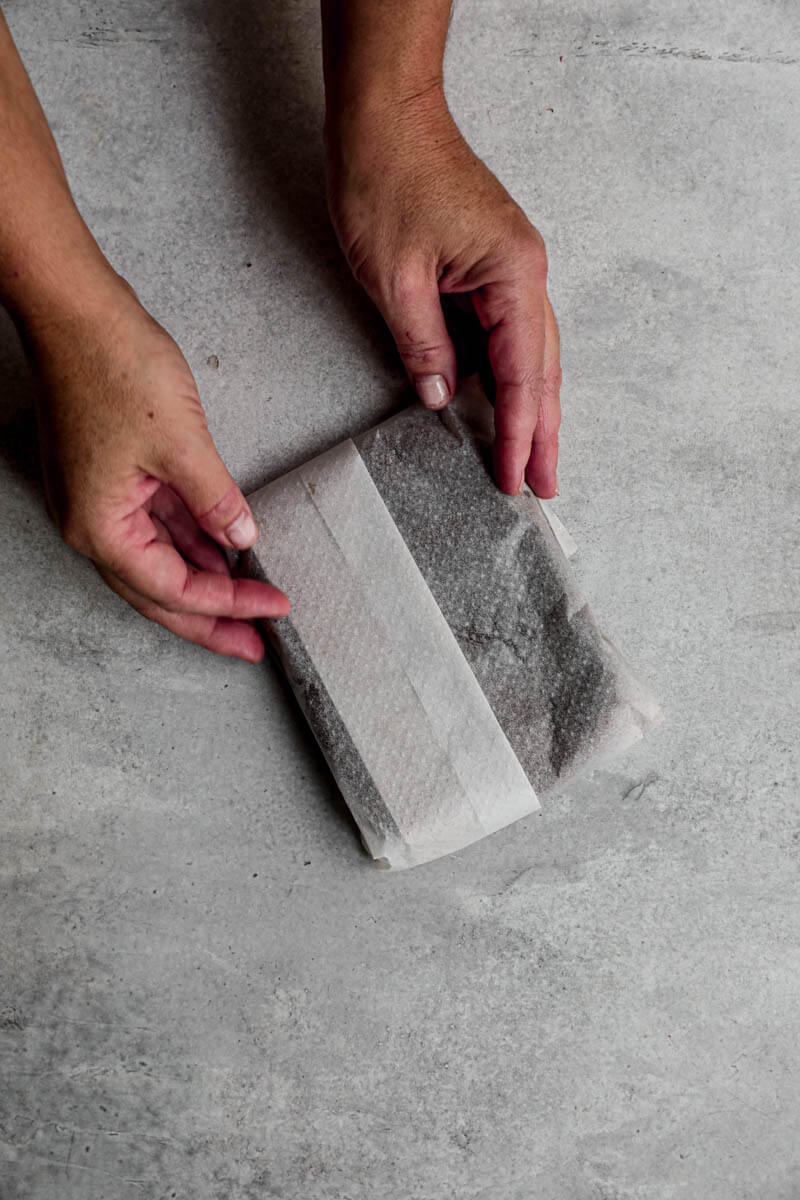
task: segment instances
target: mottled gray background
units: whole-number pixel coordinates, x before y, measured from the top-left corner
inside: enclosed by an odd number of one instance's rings
[[[800,13],[795,0],[460,1],[453,21],[447,66],[450,100],[466,134],[539,225],[548,244],[566,368],[560,514],[580,542],[579,578],[601,622],[661,697],[668,721],[638,752],[529,819],[454,857],[399,876],[374,870],[363,856],[320,757],[275,672],[213,658],[135,617],[49,529],[39,493],[27,377],[11,328],[0,324],[2,443],[0,773],[2,804],[0,1195],[6,1200],[635,1200],[794,1200],[800,1193],[800,959],[798,761],[798,163],[800,159]],[[80,204],[107,252],[182,345],[197,376],[219,447],[246,489],[384,416],[404,400],[401,376],[378,320],[348,278],[325,220],[318,136],[321,108],[318,32],[313,1],[6,0],[6,11],[55,127]]]

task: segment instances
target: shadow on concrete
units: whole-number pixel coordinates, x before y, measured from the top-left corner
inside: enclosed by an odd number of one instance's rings
[[[196,20],[199,10],[215,52],[208,57],[207,94],[215,95],[237,162],[236,188],[247,198],[260,228],[279,222],[304,258],[309,271],[323,277],[326,292],[364,334],[364,348],[383,369],[395,376],[401,389],[392,408],[399,408],[413,400],[393,339],[375,307],[352,276],[339,247],[328,216],[322,139],[324,108],[320,28],[318,22],[309,27],[307,10],[282,0],[184,0]],[[493,393],[485,336],[469,303],[454,297],[444,298],[445,315],[457,352],[461,377],[479,371]],[[352,429],[352,437],[363,430]]]
[[[35,387],[32,375],[16,330],[9,318],[0,307],[0,458],[15,479],[23,485],[34,503],[44,510],[44,494],[38,447],[38,435],[34,407]]]
[[[361,334],[361,348],[399,386],[384,415],[413,401],[392,339],[377,310],[353,278],[336,240],[327,211],[322,133],[324,110],[319,19],[309,24],[307,8],[279,0],[184,0],[185,16],[207,41],[208,53],[200,55],[196,87],[216,100],[219,116],[233,151],[235,177],[231,186],[242,195],[255,229],[281,225],[310,272],[322,278],[326,293]],[[5,430],[0,455],[35,488],[41,490],[32,402],[33,384],[12,324],[4,320],[0,325],[0,426]],[[473,315],[447,297],[445,311],[459,355],[460,374],[466,375],[485,366],[485,339]],[[474,361],[477,348],[482,363]],[[298,464],[285,463],[282,471]]]
[[[349,828],[364,857],[368,858],[369,854],[363,844],[357,823],[342,794],[319,744],[316,739],[272,643],[267,634],[265,626],[260,626],[268,650],[263,663],[265,687],[265,704],[272,702],[276,693],[271,686],[275,683],[286,707],[293,714],[293,733],[307,755],[307,765],[316,789],[343,824]]]
[[[380,365],[399,374],[402,370],[390,335],[376,309],[352,276],[339,247],[328,216],[322,139],[324,106],[319,18],[310,24],[306,7],[289,4],[284,0],[185,0],[187,12],[204,24],[210,52],[204,59],[206,72],[205,92],[215,98],[236,165],[232,187],[244,197],[255,229],[280,225],[305,263],[306,269],[323,280],[325,292],[364,336],[364,350]]]
[[[353,279],[336,241],[327,212],[322,136],[324,108],[319,27],[308,23],[308,14],[282,0],[184,0],[187,19],[204,27],[210,53],[202,57],[196,86],[217,99],[219,114],[234,152],[236,175],[231,185],[243,195],[256,229],[281,224],[304,260],[308,271],[323,277],[324,289],[348,320],[361,329],[363,350],[401,383],[402,372],[391,337],[376,309]],[[0,311],[0,456],[41,500],[42,489],[33,401],[34,385],[14,327]],[[404,387],[403,404],[412,398]]]

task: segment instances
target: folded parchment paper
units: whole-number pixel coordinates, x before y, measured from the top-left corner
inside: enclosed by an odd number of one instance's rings
[[[536,796],[564,777],[638,739],[661,717],[657,706],[597,627],[577,591],[559,538],[569,553],[569,536],[528,491],[513,499],[498,492],[488,471],[493,410],[472,381],[440,415],[413,406],[354,440],[343,443],[248,497],[261,532],[258,542],[243,558],[242,571],[283,588],[293,605],[289,617],[266,623],[268,635],[360,829],[366,848],[383,866],[410,867],[456,850],[539,808]]]

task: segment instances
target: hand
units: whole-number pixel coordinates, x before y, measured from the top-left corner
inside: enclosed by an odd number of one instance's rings
[[[556,494],[561,378],[558,331],[546,290],[547,261],[542,238],[495,177],[472,152],[451,117],[439,87],[409,101],[375,105],[368,111],[329,115],[326,131],[330,209],[334,226],[352,270],[383,315],[421,401],[431,409],[448,404],[457,381],[456,355],[444,321],[439,294],[468,293],[488,339],[490,363],[496,382],[494,467],[498,484],[507,494],[520,492],[524,476],[535,493],[543,498]]]
[[[263,641],[251,622],[255,618],[286,615],[289,605],[283,593],[265,583],[233,579],[222,548],[245,549],[257,539],[257,528],[242,494],[227,471],[211,439],[193,377],[175,342],[143,309],[130,288],[112,272],[97,290],[93,304],[76,313],[47,316],[22,330],[42,386],[39,420],[48,506],[67,544],[91,558],[106,583],[143,615],[184,638],[216,652],[256,662],[264,656]]]

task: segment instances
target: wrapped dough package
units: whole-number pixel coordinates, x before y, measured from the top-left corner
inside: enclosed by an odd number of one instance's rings
[[[269,581],[286,592],[293,607],[287,618],[265,622],[267,634],[361,832],[365,847],[382,866],[409,867],[452,852],[538,809],[539,796],[559,781],[629,747],[661,719],[658,706],[598,628],[578,591],[565,555],[569,536],[527,489],[517,498],[501,494],[490,476],[492,408],[472,380],[440,414],[414,406],[281,477],[249,497],[261,536],[242,561],[242,573]]]

